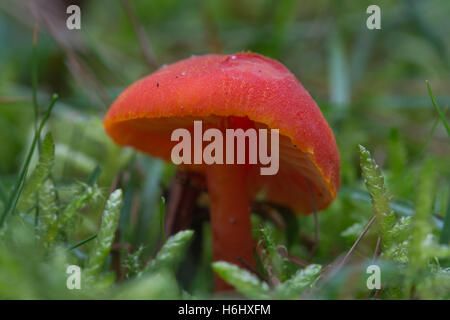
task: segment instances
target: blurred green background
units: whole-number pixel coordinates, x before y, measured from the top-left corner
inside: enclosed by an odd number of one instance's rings
[[[79,207],[76,218],[61,242],[69,246],[96,233],[105,202],[111,189],[123,188],[123,202],[115,244],[103,267],[104,271],[114,271],[111,278],[125,282],[130,268],[123,265],[143,245],[139,260],[146,261],[160,249],[160,195],[170,198],[170,189],[174,182],[175,168],[158,160],[115,146],[104,133],[101,121],[111,103],[125,87],[162,66],[190,56],[211,53],[231,53],[250,50],[277,59],[293,72],[317,102],[335,134],[341,156],[341,190],[338,198],[329,209],[319,214],[319,245],[311,261],[325,266],[344,254],[351,246],[372,216],[370,197],[361,178],[358,145],[363,145],[371,152],[384,174],[392,208],[399,219],[417,214],[418,187],[424,161],[432,168],[433,177],[429,192],[430,208],[427,213],[433,229],[427,230],[444,245],[448,243],[448,212],[450,192],[450,144],[446,130],[430,98],[425,81],[429,81],[438,105],[445,114],[449,106],[450,68],[450,2],[446,0],[415,1],[411,0],[379,1],[223,0],[133,0],[49,1],[1,0],[0,6],[0,179],[3,198],[7,198],[17,179],[34,135],[33,74],[38,81],[37,91],[38,115],[43,116],[53,92],[60,96],[44,131],[52,133],[55,146],[55,158],[49,177],[58,192],[58,206],[64,207],[98,167],[102,170],[97,181],[98,195]],[[166,297],[178,297],[189,294],[210,297],[212,284],[210,237],[205,192],[201,190],[189,228],[195,231],[194,239],[175,281],[165,274],[153,281],[155,289],[149,293],[141,288],[130,289],[130,297],[165,298],[163,288],[168,282],[177,293]],[[10,271],[0,263],[0,298],[37,298],[69,297],[52,279],[44,281],[41,273],[27,271],[28,266],[18,267],[22,258],[36,252],[24,245],[16,255],[4,250],[2,261],[9,261]],[[361,276],[366,262],[371,260],[377,240],[377,233],[371,230],[353,253],[351,263],[324,288],[315,289],[308,297],[331,298],[366,298],[368,293]],[[312,216],[292,218],[276,213],[283,218],[281,223],[271,216],[255,214],[254,223],[270,229],[276,243],[286,246],[291,254],[306,260],[314,244],[314,220]],[[450,286],[448,255],[438,262],[430,254],[423,265],[410,268],[432,270],[439,274],[439,283],[416,284],[417,295],[401,291],[407,287],[393,271],[392,290],[383,290],[381,298],[449,298]],[[69,30],[65,27],[68,4],[78,4],[81,9],[81,30]],[[381,30],[368,30],[366,9],[371,3],[381,6]],[[81,264],[92,240],[70,258]],[[51,290],[36,290],[32,281],[46,283]],[[38,29],[36,51],[33,54],[33,28]],[[30,168],[38,164],[38,152],[34,152]],[[15,279],[11,270],[29,275]],[[285,227],[293,221],[297,228],[288,232]],[[46,252],[35,263],[47,263]],[[10,291],[13,284],[20,284],[17,292]]]

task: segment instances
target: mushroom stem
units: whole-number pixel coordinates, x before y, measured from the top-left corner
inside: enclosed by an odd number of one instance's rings
[[[251,233],[250,206],[247,185],[247,171],[245,165],[235,165],[216,164],[208,166],[206,174],[209,195],[210,199],[210,210],[213,244],[213,257],[214,261],[226,261],[243,267],[247,267],[242,262],[252,267],[254,266],[253,245]],[[215,282],[215,291],[220,291],[231,290],[232,288],[216,275]]]

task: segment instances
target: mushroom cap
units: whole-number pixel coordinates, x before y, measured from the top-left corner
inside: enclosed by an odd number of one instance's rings
[[[336,196],[340,185],[340,158],[333,133],[317,105],[293,74],[278,61],[251,52],[229,55],[218,55],[214,54],[188,58],[164,67],[128,87],[117,99],[106,114],[103,124],[110,137],[119,145],[130,146],[151,155],[170,161],[172,147],[178,143],[170,140],[173,129],[184,128],[192,130],[194,120],[202,120],[204,131],[207,125],[213,127],[230,117],[248,117],[254,124],[255,128],[279,129],[280,138],[279,153],[279,172],[274,175],[260,175],[259,170],[254,166],[249,171],[248,183],[250,195],[254,195],[258,192],[264,192],[266,200],[293,208],[296,213],[305,214],[313,212],[315,202],[318,210],[326,208]],[[201,165],[183,165],[189,170],[204,171],[206,164]],[[311,189],[315,195],[312,200]]]

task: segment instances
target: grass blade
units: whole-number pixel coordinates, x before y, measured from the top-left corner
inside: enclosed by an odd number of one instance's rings
[[[0,180],[0,201],[2,201],[4,205],[5,204],[6,204],[8,200],[8,194],[6,189],[2,182]]]
[[[94,169],[93,171],[89,176],[87,180],[87,184],[90,186],[93,186],[96,182],[102,171],[99,165],[97,165]]]
[[[71,246],[68,250],[72,250],[81,246],[96,238],[97,238],[98,234],[96,233],[92,235],[83,240]]]
[[[449,244],[450,242],[450,200],[447,205],[447,209],[445,218],[443,228],[441,232],[440,243],[443,244]]]
[[[438,105],[435,100],[428,80],[427,79],[426,83],[429,94],[432,102],[436,110],[440,117],[443,124],[446,129],[448,136],[450,136],[450,127],[443,113]]]
[[[32,60],[32,71],[31,69],[32,77],[32,98],[34,114],[34,125],[35,131],[37,131],[38,123],[39,111],[39,107],[37,98],[38,76],[38,67],[37,44],[38,28],[36,24],[34,27],[33,37]],[[40,137],[38,137],[38,144],[40,147]]]
[[[166,210],[165,203],[165,199],[162,195],[161,197],[159,209],[160,219],[161,236],[162,244],[164,244],[166,243],[165,224],[165,216]]]
[[[348,109],[348,105],[350,98],[351,92],[348,68],[346,59],[346,55],[342,38],[338,32],[330,38],[329,72],[329,77],[328,81],[330,89],[330,101],[338,110],[344,110]]]
[[[26,176],[34,150],[43,128],[50,115],[53,108],[58,98],[58,94],[53,94],[51,102],[42,120],[38,129],[35,133],[34,137],[18,179],[12,193],[4,210],[0,218],[0,228],[2,227],[7,217],[14,211],[23,188]]]

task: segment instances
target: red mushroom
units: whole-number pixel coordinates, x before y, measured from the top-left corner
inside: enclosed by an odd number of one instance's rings
[[[105,116],[104,127],[112,139],[119,145],[130,146],[149,154],[171,162],[171,150],[178,142],[170,140],[174,129],[184,128],[192,132],[194,120],[202,120],[205,128],[216,128],[223,131],[229,128],[266,128],[279,130],[279,171],[274,175],[260,175],[261,164],[181,164],[187,170],[192,170],[205,174],[210,198],[210,212],[213,237],[213,255],[215,261],[222,260],[241,265],[243,260],[250,266],[254,265],[254,245],[251,237],[250,200],[259,191],[264,191],[266,199],[289,207],[299,214],[308,214],[314,210],[308,182],[314,195],[314,200],[318,210],[326,208],[336,196],[340,183],[339,175],[340,165],[339,154],[333,134],[316,103],[291,72],[279,62],[254,53],[241,53],[232,55],[209,55],[194,57],[169,65],[134,83],[119,96]],[[223,282],[217,281],[216,290],[228,288]]]

